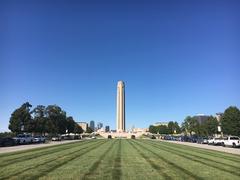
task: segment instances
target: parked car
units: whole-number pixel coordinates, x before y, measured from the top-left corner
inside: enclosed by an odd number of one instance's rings
[[[14,146],[16,143],[15,139],[8,137],[4,138],[0,138],[0,146]]]
[[[225,137],[222,141],[222,146],[230,146],[236,148],[236,147],[240,147],[240,138],[237,136],[227,136],[229,137]]]
[[[17,144],[24,144],[33,143],[33,138],[31,134],[20,134],[18,135],[14,138]]]
[[[212,138],[208,140],[208,144],[211,145],[209,144],[214,145],[222,145],[222,143],[223,139],[219,138]]]
[[[52,141],[61,141],[62,140],[61,136],[54,136],[53,138],[52,136]]]
[[[164,135],[164,140],[173,140],[172,136],[168,135],[166,135],[165,137]]]
[[[197,143],[202,144],[208,144],[208,138],[204,137],[200,137],[197,139]]]
[[[45,143],[45,139],[46,140],[44,136],[34,136],[33,141],[35,143]]]

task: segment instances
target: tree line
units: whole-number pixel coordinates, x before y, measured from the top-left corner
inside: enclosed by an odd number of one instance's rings
[[[220,126],[222,131],[224,135],[234,135],[239,136],[240,134],[240,111],[237,107],[231,106],[224,111],[221,118],[219,123],[216,118],[217,117],[209,116],[207,120],[202,123],[199,123],[196,118],[190,116],[186,117],[182,125],[182,130],[184,133],[188,133],[192,135],[194,132],[196,135],[203,136],[212,136],[219,133],[218,130],[218,126]]]
[[[25,103],[20,106],[22,107],[17,108],[11,115],[9,123],[9,129],[13,132],[18,134],[19,133],[25,132],[32,133],[38,133],[44,135],[46,134],[44,133],[53,134],[63,134],[67,132],[68,133],[77,133],[79,134],[83,132],[82,128],[74,121],[73,117],[69,116],[67,116],[65,111],[60,107],[56,105],[47,105],[49,106],[38,105],[34,108],[31,111],[32,105],[28,102]]]
[[[177,122],[170,121],[168,124],[169,125],[162,125],[156,126],[150,125],[149,128],[149,132],[156,134],[168,134],[181,133],[181,130]]]
[[[201,124],[196,118],[196,117],[187,116],[184,120],[184,121],[181,125],[181,129],[176,122],[169,122],[167,127],[163,125],[157,126],[152,126],[152,124],[149,128],[149,132],[153,133],[166,134],[174,134],[174,132],[178,134],[181,133],[188,134],[192,135],[195,134],[199,136],[212,136],[218,133],[218,126],[220,126],[222,131],[224,135],[234,135],[239,136],[240,134],[240,111],[237,107],[233,106],[229,106],[224,112],[221,118],[219,123],[216,117],[210,116],[204,121]]]

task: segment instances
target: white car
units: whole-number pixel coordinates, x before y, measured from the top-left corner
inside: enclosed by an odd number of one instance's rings
[[[61,136],[54,136],[53,138],[52,136],[52,141],[61,141],[62,140]]]
[[[34,136],[33,142],[36,143],[45,143],[45,137],[43,136]]]
[[[16,135],[18,136],[14,138],[17,144],[23,144],[32,143],[33,141],[33,137],[29,134],[18,134],[20,135]]]
[[[221,145],[223,140],[224,139],[218,138],[212,138],[208,140],[208,144],[217,145]]]
[[[224,138],[222,142],[222,146],[230,146],[235,148],[236,147],[240,147],[240,138],[237,136],[229,136],[225,138]]]

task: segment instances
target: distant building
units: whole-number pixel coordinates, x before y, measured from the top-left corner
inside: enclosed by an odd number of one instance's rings
[[[103,127],[103,123],[99,122],[97,125],[97,129],[101,129]]]
[[[203,124],[210,116],[202,114],[198,114],[195,116],[192,117],[195,118],[198,122],[199,124]]]
[[[154,126],[158,126],[163,125],[164,126],[168,126],[168,122],[156,122],[156,123],[152,125]]]
[[[149,131],[149,129],[147,128],[133,128],[132,131],[134,133],[145,133]]]
[[[101,133],[105,132],[105,131],[104,127],[103,127],[99,129],[95,132]]]
[[[80,128],[82,128],[84,132],[86,132],[88,127],[88,123],[84,122],[77,122],[78,125],[82,127]]]
[[[94,132],[95,130],[95,123],[92,119],[92,121],[90,121],[90,127]]]
[[[109,132],[110,131],[110,127],[109,126],[105,126],[105,132]]]

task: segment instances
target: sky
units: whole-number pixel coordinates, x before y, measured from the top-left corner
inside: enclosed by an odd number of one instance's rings
[[[87,0],[83,1],[72,0],[60,1],[47,0],[23,1],[11,0],[1,0],[0,5],[0,131],[8,131],[9,119],[13,111],[27,101],[34,106],[39,105],[58,105],[77,121],[90,121],[101,122],[105,125],[110,125],[110,129],[115,129],[116,115],[116,99],[117,81],[122,79],[125,83],[126,101],[126,125],[128,129],[133,126],[144,128],[156,122],[176,121],[181,123],[187,115],[191,116],[201,113],[209,115],[224,111],[228,106],[240,106],[240,1],[228,0],[138,0],[119,0],[110,1]]]

